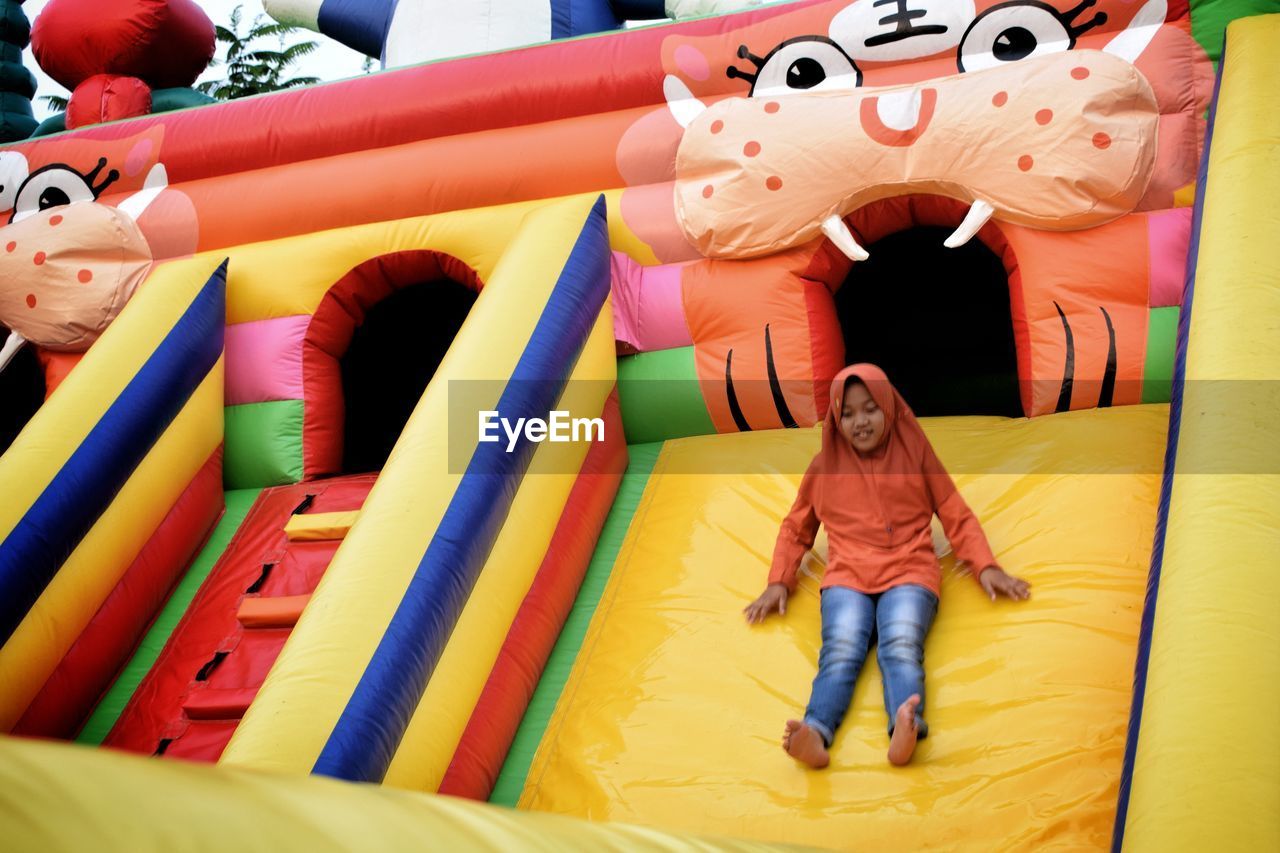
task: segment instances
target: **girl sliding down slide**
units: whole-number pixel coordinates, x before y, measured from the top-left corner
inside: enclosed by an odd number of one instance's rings
[[[794,504],[779,533],[767,589],[744,610],[750,623],[762,622],[774,609],[783,615],[804,553],[813,545],[819,524],[827,526],[831,552],[821,592],[822,640],[818,671],[803,721],[788,720],[782,744],[791,756],[816,769],[829,763],[828,749],[849,705],[856,680],[872,641],[877,638],[890,740],[888,759],[895,766],[909,763],[918,738],[925,737],[923,645],[937,609],[941,578],[930,530],[932,516],[937,513],[958,559],[969,566],[991,600],[1002,594],[1019,601],[1029,598],[1029,583],[1009,575],[998,566],[980,526],[937,457],[911,410],[879,367],[860,363],[841,370],[832,381],[830,405],[823,427],[822,448],[805,473]]]

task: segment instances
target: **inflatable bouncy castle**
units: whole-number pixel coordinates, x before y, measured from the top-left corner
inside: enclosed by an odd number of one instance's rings
[[[9,333],[0,376],[0,695],[0,830],[18,849],[298,847],[543,846],[757,849],[786,844],[849,849],[1274,849],[1280,842],[1280,733],[1269,723],[1280,695],[1280,581],[1269,565],[1280,541],[1280,215],[1280,17],[1262,0],[812,0],[412,66],[289,92],[95,125],[1,148],[0,322]],[[818,592],[827,546],[819,537],[785,617],[749,627],[740,612],[764,584],[778,526],[815,451],[832,376],[858,360],[882,364],[914,409],[1004,566],[1033,583],[1032,601],[989,603],[937,531],[944,593],[926,648],[930,733],[908,768],[889,767],[876,666],[869,660],[825,771],[804,770],[777,748],[782,722],[805,706],[819,648]]]

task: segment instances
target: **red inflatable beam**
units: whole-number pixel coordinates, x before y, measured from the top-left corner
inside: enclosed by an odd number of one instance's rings
[[[627,464],[627,453],[615,387],[604,408],[605,441],[591,445],[528,594],[519,609],[440,786],[439,793],[481,800],[488,799],[536,686],[575,599]]]
[[[204,463],[55,670],[12,731],[18,735],[63,738],[74,737],[94,706],[127,660],[186,567],[202,547],[224,507],[222,487],[222,446]]]

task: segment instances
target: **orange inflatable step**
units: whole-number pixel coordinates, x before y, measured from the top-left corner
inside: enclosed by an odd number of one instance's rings
[[[243,599],[237,612],[237,619],[246,628],[278,628],[294,626],[310,598],[310,594],[303,595],[264,597],[247,597]]]

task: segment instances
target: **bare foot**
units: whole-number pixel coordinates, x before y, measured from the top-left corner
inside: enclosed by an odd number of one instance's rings
[[[903,766],[910,762],[917,742],[916,712],[922,698],[917,694],[913,694],[898,707],[895,717],[895,725],[888,752],[888,760],[892,765]]]
[[[788,720],[783,738],[784,749],[795,759],[815,769],[825,768],[829,762],[829,754],[824,744],[822,736],[813,728],[797,720]]]

